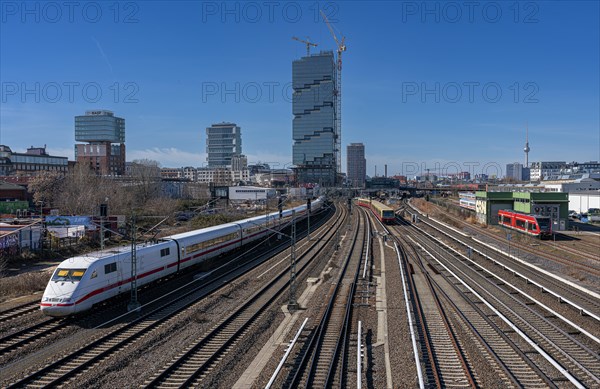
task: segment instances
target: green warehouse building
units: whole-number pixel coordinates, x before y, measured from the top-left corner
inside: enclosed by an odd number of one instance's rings
[[[478,222],[485,224],[498,225],[498,211],[504,209],[509,209],[524,213],[551,217],[553,225],[553,230],[559,231],[568,229],[568,209],[569,201],[567,193],[549,192],[495,192],[477,191],[475,195],[476,199],[476,213]]]

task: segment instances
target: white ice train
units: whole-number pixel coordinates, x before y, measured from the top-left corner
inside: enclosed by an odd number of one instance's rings
[[[295,211],[296,218],[306,217],[306,204],[282,212],[281,219],[278,212],[162,238],[159,242],[138,245],[136,251],[137,273],[137,286],[143,285],[179,271],[268,235],[275,229],[282,228],[291,221],[292,211]],[[123,247],[71,258],[61,262],[54,272],[44,292],[40,305],[42,312],[50,316],[67,316],[88,310],[95,304],[130,290],[131,282],[131,247]],[[311,202],[311,214],[320,209],[324,200],[320,198]]]

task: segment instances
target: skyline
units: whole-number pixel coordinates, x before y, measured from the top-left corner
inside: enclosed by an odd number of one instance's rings
[[[281,168],[292,161],[291,61],[306,55],[306,46],[290,38],[309,36],[318,46],[311,51],[334,50],[334,41],[317,12],[316,3],[282,2],[268,10],[263,3],[174,2],[85,3],[71,14],[62,8],[60,18],[41,2],[29,2],[29,13],[17,2],[2,2],[0,29],[0,104],[0,142],[18,151],[47,144],[51,154],[73,157],[74,117],[92,109],[108,109],[126,120],[127,160],[147,158],[159,161],[163,167],[206,166],[206,126],[228,120],[242,127],[244,151],[249,163],[261,161]],[[474,163],[499,165],[503,172],[508,163],[525,161],[524,147],[527,122],[529,127],[530,163],[543,160],[580,161],[600,160],[599,6],[597,2],[542,2],[514,3],[481,2],[481,9],[470,9],[467,2],[430,2],[425,10],[421,2],[375,3],[318,2],[340,35],[345,36],[348,50],[344,55],[342,114],[342,171],[346,170],[346,145],[357,142],[366,144],[367,174],[373,177],[375,164],[380,175],[387,162],[389,175],[406,175],[407,165],[430,168],[454,162],[468,170]],[[23,95],[23,90],[38,86],[38,91]],[[92,11],[99,8],[101,16],[95,21]],[[93,104],[95,90],[103,95]]]

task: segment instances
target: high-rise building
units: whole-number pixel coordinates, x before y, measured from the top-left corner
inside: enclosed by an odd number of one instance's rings
[[[328,51],[300,58],[292,62],[293,106],[293,161],[298,183],[317,183],[323,186],[335,186],[340,168],[338,164],[338,155],[340,151],[336,145],[341,134],[337,134],[336,123],[336,69],[333,51]]]
[[[506,173],[505,177],[508,178],[518,181],[522,181],[523,179],[523,166],[521,163],[515,162],[514,163],[508,164],[506,166]]]
[[[98,110],[94,111],[86,111],[85,115],[75,117],[75,140],[78,142],[87,142],[75,144],[75,158],[78,163],[89,165],[92,170],[101,175],[125,175],[125,119],[114,116],[113,112],[106,110]]]
[[[366,175],[366,169],[365,148],[363,143],[352,143],[347,146],[347,175],[348,181],[351,186],[360,188],[364,187]]]
[[[210,127],[206,128],[207,139],[206,143],[206,147],[208,167],[220,167],[231,166],[232,162],[232,157],[241,155],[242,151],[241,128],[234,123],[228,123],[224,122],[219,124],[214,124]]]

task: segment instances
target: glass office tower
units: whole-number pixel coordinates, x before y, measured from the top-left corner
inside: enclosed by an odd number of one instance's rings
[[[210,127],[206,128],[207,139],[206,146],[208,167],[223,167],[232,165],[232,158],[235,156],[240,156],[242,153],[241,128],[234,123],[228,123],[224,122],[222,123],[214,124]]]
[[[326,51],[293,61],[292,68],[293,98],[292,104],[293,116],[293,162],[299,183],[314,183],[328,187],[336,185],[337,173],[339,172],[336,143],[339,136],[336,132],[335,119],[336,69],[334,55],[332,51]]]

